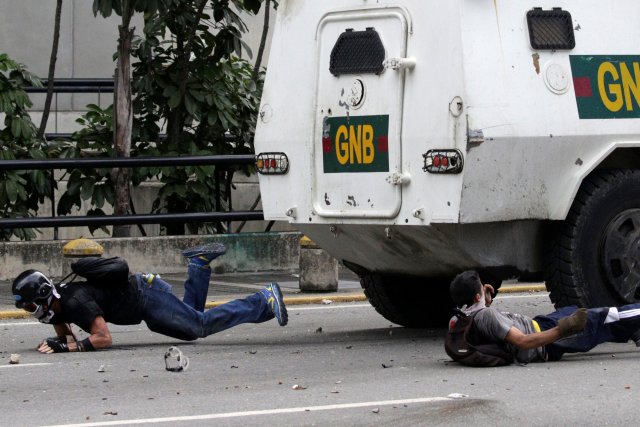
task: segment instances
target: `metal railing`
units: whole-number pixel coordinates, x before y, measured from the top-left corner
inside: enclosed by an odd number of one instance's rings
[[[54,227],[121,225],[155,224],[211,222],[249,221],[264,220],[262,211],[228,211],[222,212],[166,214],[143,214],[99,216],[101,217],[85,216],[43,217],[0,219],[0,228]],[[254,155],[222,155],[218,156],[162,157],[73,159],[21,160],[0,160],[0,170],[40,170],[105,168],[124,167],[128,168],[141,167],[163,167],[211,165],[215,166],[246,165],[253,164],[255,160]]]
[[[70,216],[56,217],[54,198],[55,178],[51,173],[52,187],[52,217],[6,218],[0,219],[0,229],[40,227],[55,227],[54,239],[57,239],[57,227],[127,225],[193,223],[244,221],[255,221],[264,220],[263,211],[234,211],[168,214],[141,214],[98,216]],[[249,165],[255,162],[255,155],[220,155],[212,156],[164,157],[110,158],[75,159],[17,160],[0,160],[0,170],[40,170],[75,169],[157,167],[195,166],[208,165],[218,166]],[[54,93],[108,93],[114,90],[114,79],[54,79]],[[72,133],[47,133],[46,140],[63,139],[71,139]],[[25,87],[27,93],[47,93],[47,80],[42,80],[43,88]]]
[[[62,78],[53,80],[53,89],[54,93],[109,93],[114,91],[115,84],[113,79],[107,78],[81,79],[83,78]],[[41,79],[43,87],[36,87],[28,86],[23,89],[28,93],[46,93],[48,81],[47,79]]]

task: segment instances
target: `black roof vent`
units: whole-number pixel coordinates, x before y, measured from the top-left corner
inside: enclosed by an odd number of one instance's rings
[[[333,75],[338,76],[344,74],[364,74],[368,73],[379,74],[384,70],[383,63],[385,59],[385,50],[379,35],[373,28],[368,28],[364,31],[353,31],[353,29],[348,29],[340,35],[332,50],[330,60],[330,71]]]
[[[554,8],[551,10],[543,10],[540,8],[534,8],[527,13],[527,20],[531,45],[534,49],[541,50],[569,50],[575,48],[575,38],[571,15],[568,11],[564,11],[560,8]]]

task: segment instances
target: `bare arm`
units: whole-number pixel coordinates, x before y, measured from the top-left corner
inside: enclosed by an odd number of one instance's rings
[[[58,337],[65,337],[70,335],[73,336],[73,333],[70,328],[68,324],[57,324],[53,325],[55,332]]]
[[[111,347],[112,343],[112,337],[109,329],[106,322],[102,316],[97,316],[91,324],[91,328],[90,330],[91,334],[88,338],[95,349],[105,349]],[[76,351],[77,349],[75,343],[70,343],[70,351]]]
[[[522,350],[534,349],[554,342],[562,337],[559,328],[555,327],[541,332],[525,334],[515,327],[511,327],[505,338],[506,341],[511,344]]]
[[[92,321],[90,330],[91,334],[88,338],[94,349],[105,349],[111,347],[112,343],[112,338],[106,322],[102,316],[98,316]],[[42,353],[53,353],[54,351],[45,340],[37,349]],[[54,328],[60,337],[61,336],[59,332],[68,331],[71,335],[71,330],[65,325],[54,325]],[[69,351],[77,351],[78,349],[75,342],[69,342],[68,345]],[[56,327],[58,326],[62,327],[59,329]]]
[[[584,329],[587,323],[588,316],[588,312],[586,308],[579,308],[569,316],[559,320],[556,327],[540,332],[528,334],[523,333],[515,327],[511,327],[505,338],[507,342],[514,345],[520,349],[526,350],[535,348],[552,343],[562,338],[578,333]]]

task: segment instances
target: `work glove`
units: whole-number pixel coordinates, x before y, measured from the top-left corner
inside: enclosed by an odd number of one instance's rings
[[[569,316],[565,318],[560,319],[557,326],[559,330],[560,334],[562,338],[581,332],[585,328],[587,320],[587,308],[579,308],[573,313]]]
[[[49,340],[53,341],[57,341],[61,343],[68,343],[68,341],[67,336],[53,336],[55,337],[50,337],[45,340],[45,341],[49,341]]]
[[[58,337],[52,337],[46,339],[41,345],[41,346],[45,344],[49,346],[54,353],[69,352],[69,348],[66,341],[66,337],[64,337],[64,342]]]
[[[65,336],[52,336],[54,337],[49,337],[44,340],[39,344],[37,348],[39,348],[42,344],[51,342],[55,342],[63,344],[67,344],[67,337]]]

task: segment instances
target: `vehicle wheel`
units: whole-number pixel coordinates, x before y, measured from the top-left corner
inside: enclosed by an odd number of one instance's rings
[[[577,195],[567,218],[557,231],[550,254],[547,283],[551,299],[557,307],[575,305],[588,307],[611,306],[640,302],[640,170],[610,170],[595,172],[584,181]]]
[[[452,308],[454,305],[449,295],[449,280],[434,280],[434,283],[425,283],[429,279],[399,276],[372,274],[361,275],[361,284],[369,301],[376,311],[391,322],[407,327],[418,328],[445,328],[453,312]]]

